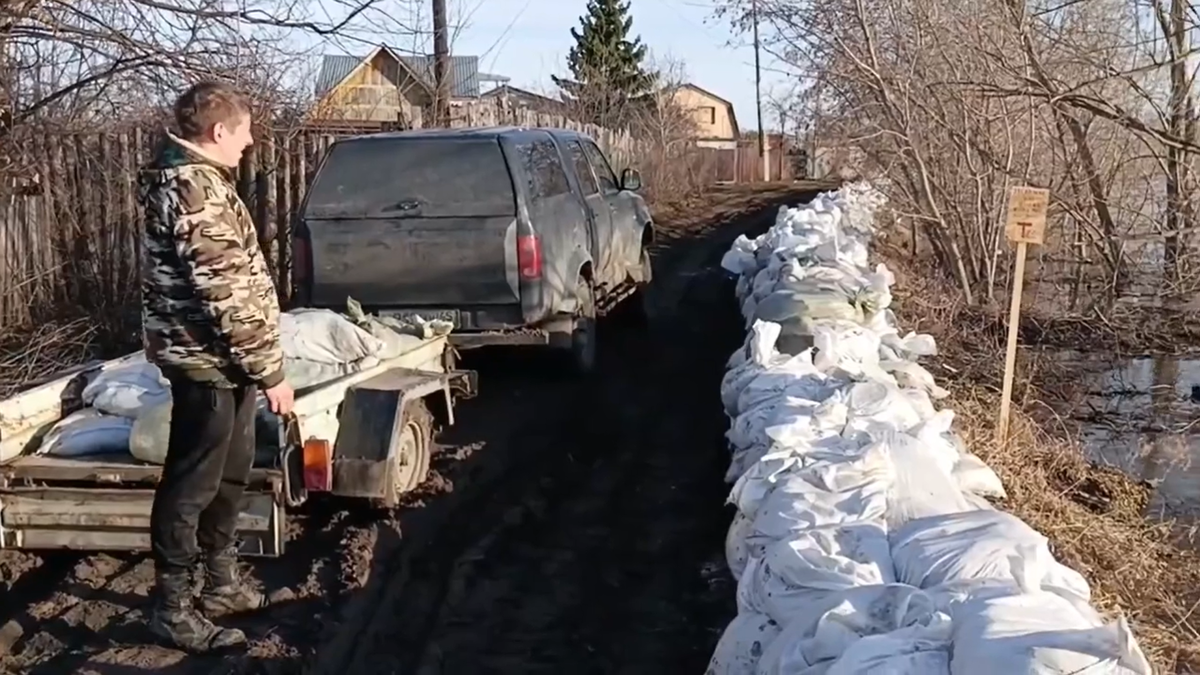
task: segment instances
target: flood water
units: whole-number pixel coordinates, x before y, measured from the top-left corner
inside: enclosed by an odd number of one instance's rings
[[[1066,412],[1079,427],[1084,449],[1094,461],[1118,468],[1154,486],[1154,495],[1148,507],[1150,518],[1177,518],[1184,522],[1200,522],[1200,358],[1154,356],[1120,359],[1065,353],[1058,360],[1072,372],[1083,375],[1085,392],[1081,402]]]

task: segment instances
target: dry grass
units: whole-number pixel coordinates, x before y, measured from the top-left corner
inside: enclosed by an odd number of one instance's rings
[[[1021,364],[1014,393],[1014,414],[1010,442],[1002,447],[995,439],[1003,363],[1004,321],[993,312],[964,308],[955,292],[940,280],[927,278],[926,267],[913,265],[906,255],[881,244],[877,255],[896,273],[896,313],[906,327],[935,335],[941,350],[939,362],[928,366],[953,394],[946,403],[957,412],[957,428],[970,448],[999,473],[1010,496],[1001,506],[1049,537],[1058,559],[1085,575],[1092,587],[1094,604],[1103,611],[1125,613],[1148,656],[1161,673],[1200,673],[1200,552],[1181,545],[1173,523],[1152,523],[1144,517],[1151,489],[1117,471],[1089,465],[1069,426],[1054,417],[1045,403],[1044,382],[1058,382],[1059,391],[1072,382],[1069,373],[1060,378],[1052,359]]]

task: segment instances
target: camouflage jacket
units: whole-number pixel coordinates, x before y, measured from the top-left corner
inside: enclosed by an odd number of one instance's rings
[[[194,147],[168,134],[154,160],[139,173],[139,193],[144,219],[142,274],[142,315],[146,356],[166,372],[220,387],[256,384],[265,389],[283,381],[283,357],[280,343],[278,299],[249,213],[236,192],[227,169],[203,156]]]

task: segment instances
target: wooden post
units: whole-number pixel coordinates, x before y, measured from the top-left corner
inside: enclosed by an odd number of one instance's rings
[[[290,282],[289,268],[290,232],[292,219],[297,207],[297,202],[294,198],[292,176],[294,155],[296,154],[296,137],[289,135],[281,136],[282,141],[279,153],[277,166],[276,249],[277,289],[282,300],[286,299]]]
[[[997,431],[997,441],[1004,444],[1008,438],[1011,398],[1015,375],[1015,366],[1023,285],[1028,245],[1033,244],[1042,244],[1044,240],[1049,193],[1046,189],[1026,187],[1015,187],[1010,189],[1010,195],[1006,223],[1006,234],[1008,239],[1016,244],[1016,258],[1013,275],[1013,282],[1000,410]]]
[[[256,155],[255,196],[255,207],[253,213],[258,238],[263,254],[273,278],[277,280],[275,267],[277,262],[273,245],[277,235],[276,223],[274,216],[276,206],[275,172],[277,167],[275,141],[274,137],[268,133],[260,140],[259,149]]]

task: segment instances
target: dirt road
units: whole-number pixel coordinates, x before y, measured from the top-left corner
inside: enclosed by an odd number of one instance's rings
[[[556,375],[543,358],[512,353],[479,355],[465,364],[480,370],[481,395],[458,408],[458,425],[440,435],[434,475],[403,508],[380,514],[340,502],[314,503],[295,521],[285,557],[252,565],[251,576],[279,601],[268,611],[236,621],[254,640],[248,654],[201,658],[149,645],[143,622],[152,569],[143,555],[38,556],[9,552],[0,555],[0,666],[12,673],[308,673],[333,675],[369,673],[701,673],[712,648],[733,611],[733,590],[723,562],[726,422],[716,396],[724,362],[743,334],[729,285],[716,266],[729,241],[740,232],[766,229],[780,203],[796,203],[812,193],[791,187],[771,190],[721,189],[689,208],[656,214],[661,234],[656,256],[655,314],[648,330],[611,324],[601,329],[601,373],[585,383]]]

